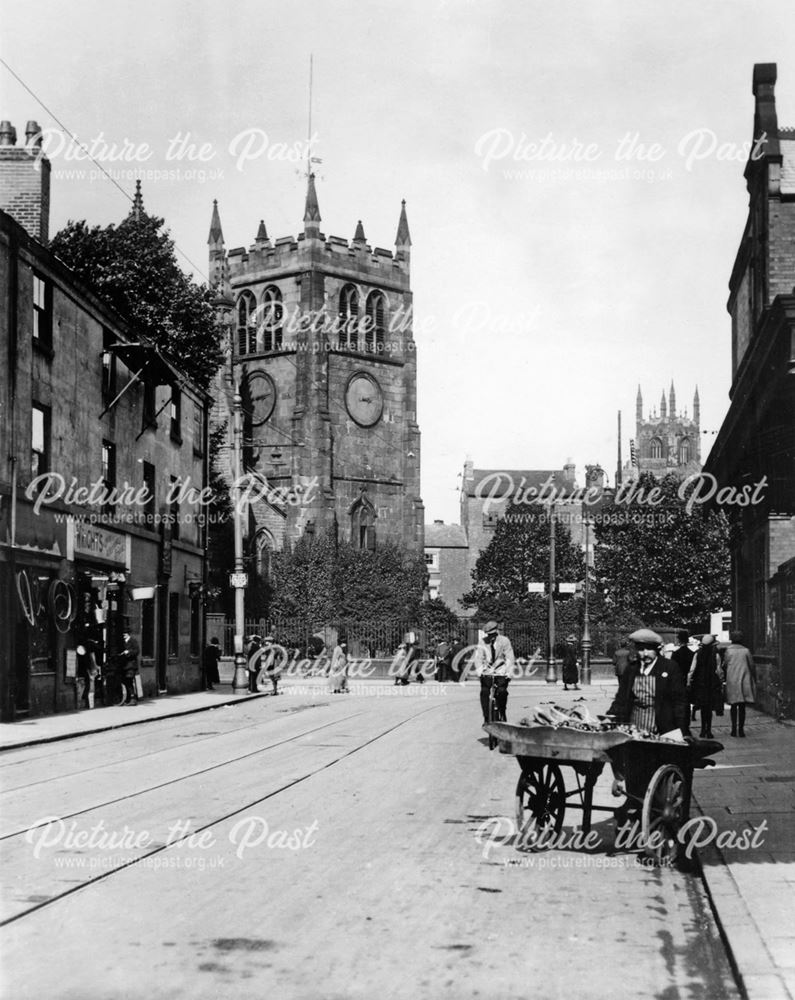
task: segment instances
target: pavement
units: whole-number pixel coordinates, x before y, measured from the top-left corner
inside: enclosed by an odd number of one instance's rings
[[[728,714],[714,721],[715,738],[724,744],[724,752],[716,755],[716,768],[696,772],[692,812],[701,875],[741,993],[750,1000],[795,1000],[795,723],[780,722],[749,708],[745,739],[730,738]],[[100,732],[270,698],[271,694],[234,695],[228,682],[211,691],[149,699],[134,707],[111,707],[50,716],[0,726],[0,751]],[[612,697],[615,682],[598,683],[581,691],[563,692],[559,685],[553,690],[540,681],[514,683],[509,718],[525,704],[537,704],[542,696],[564,706],[584,697],[592,711],[603,711]],[[319,678],[283,684],[285,703],[292,697],[327,692],[327,682]],[[380,698],[390,693],[387,681],[361,682],[360,692]],[[441,686],[428,681],[425,694]]]

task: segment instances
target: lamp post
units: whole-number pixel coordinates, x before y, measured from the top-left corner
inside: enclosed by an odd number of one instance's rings
[[[554,509],[554,497],[550,500],[549,511],[550,535],[549,579],[548,592],[548,659],[546,679],[547,684],[556,684],[557,680],[554,647],[555,643],[555,607],[554,603],[555,583],[555,532]]]
[[[212,301],[228,338],[229,366],[231,386],[233,391],[232,436],[232,483],[234,550],[234,570],[231,576],[230,583],[235,592],[234,673],[232,689],[234,694],[248,693],[248,678],[244,644],[245,620],[245,592],[248,581],[243,556],[243,485],[241,479],[243,435],[242,420],[242,402],[239,379],[235,371],[234,347],[231,329],[234,302],[226,285]]]
[[[243,549],[242,500],[243,487],[241,474],[242,430],[242,398],[239,391],[239,387],[236,383],[233,401],[233,466],[234,488],[233,514],[234,536],[234,572],[232,576],[232,583],[235,593],[234,675],[233,684],[233,694],[247,693],[248,689],[247,667],[244,646],[245,616],[245,591],[247,583],[247,575],[244,570]]]
[[[582,664],[581,681],[583,686],[591,686],[591,665],[590,658],[592,644],[590,634],[589,603],[590,542],[590,517],[586,514],[583,518],[585,534],[585,565],[584,588],[584,606],[583,629],[581,646],[582,652]]]

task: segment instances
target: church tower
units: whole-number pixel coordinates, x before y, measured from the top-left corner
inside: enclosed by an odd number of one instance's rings
[[[250,511],[247,533],[250,551],[280,549],[306,533],[328,532],[359,547],[370,548],[391,539],[417,555],[423,551],[424,510],[420,495],[420,433],[416,417],[416,355],[412,329],[412,294],[410,286],[410,238],[405,203],[401,206],[394,252],[368,245],[361,220],[351,240],[323,234],[314,174],[307,179],[302,233],[271,240],[261,219],[252,246],[225,251],[217,205],[213,209],[210,233],[210,272],[216,302],[223,307],[230,332],[226,364],[219,376],[221,418],[232,428],[232,387],[237,386],[243,402],[243,467],[268,484]]]
[[[668,396],[662,389],[658,411],[653,411],[644,419],[641,390],[639,385],[636,403],[636,420],[635,445],[636,465],[634,469],[626,470],[627,474],[652,471],[658,478],[672,472],[684,477],[701,470],[700,445],[700,403],[697,386],[694,393],[692,417],[677,411],[676,391],[672,380]]]

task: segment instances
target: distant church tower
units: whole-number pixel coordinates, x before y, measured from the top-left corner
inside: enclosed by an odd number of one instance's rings
[[[226,251],[217,204],[213,208],[209,239],[209,272],[214,298],[225,314],[228,331],[225,364],[216,377],[214,425],[227,422],[227,456],[231,456],[232,402],[236,385],[242,398],[244,470],[261,474],[274,491],[254,504],[247,528],[248,546],[260,569],[271,549],[279,550],[305,533],[331,531],[339,539],[370,549],[389,539],[420,555],[424,545],[424,510],[420,495],[420,433],[417,421],[417,362],[412,330],[412,293],[410,287],[410,237],[404,201],[400,214],[394,252],[369,246],[360,221],[351,240],[323,234],[314,177],[308,178],[302,234],[272,240],[261,220],[252,246]],[[296,505],[285,500],[287,490],[298,487],[309,491],[304,502]],[[231,460],[224,470],[231,477]]]
[[[651,472],[660,478],[670,472],[685,476],[701,470],[700,441],[700,402],[697,386],[694,393],[692,418],[685,413],[677,413],[676,392],[672,381],[668,397],[662,391],[658,412],[653,409],[645,420],[643,414],[643,400],[640,385],[636,399],[636,426],[634,446],[635,468],[628,471],[636,475],[640,472]]]

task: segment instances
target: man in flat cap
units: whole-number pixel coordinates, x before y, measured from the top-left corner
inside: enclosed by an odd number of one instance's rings
[[[637,649],[638,661],[629,663],[619,681],[618,692],[608,712],[621,724],[631,724],[644,732],[663,734],[679,728],[685,735],[689,730],[689,709],[686,691],[678,666],[660,655],[661,637],[651,630],[643,628],[633,632],[629,637]]]
[[[483,637],[476,648],[474,658],[474,670],[480,678],[480,700],[484,723],[489,722],[489,698],[492,685],[495,689],[495,699],[497,714],[497,721],[505,721],[510,677],[515,665],[514,653],[509,638],[499,633],[498,624],[494,621],[489,621],[482,627]]]
[[[685,686],[677,664],[659,654],[663,639],[657,633],[645,628],[632,633],[629,638],[637,649],[638,659],[630,662],[619,680],[618,692],[608,711],[619,724],[629,724],[646,733],[662,735],[679,729],[683,735],[689,735],[689,707]],[[638,820],[638,803],[643,797],[653,773],[661,763],[654,755],[627,757],[621,771],[613,764],[614,779],[613,795],[627,794],[627,800],[615,813],[616,822],[621,826]]]

